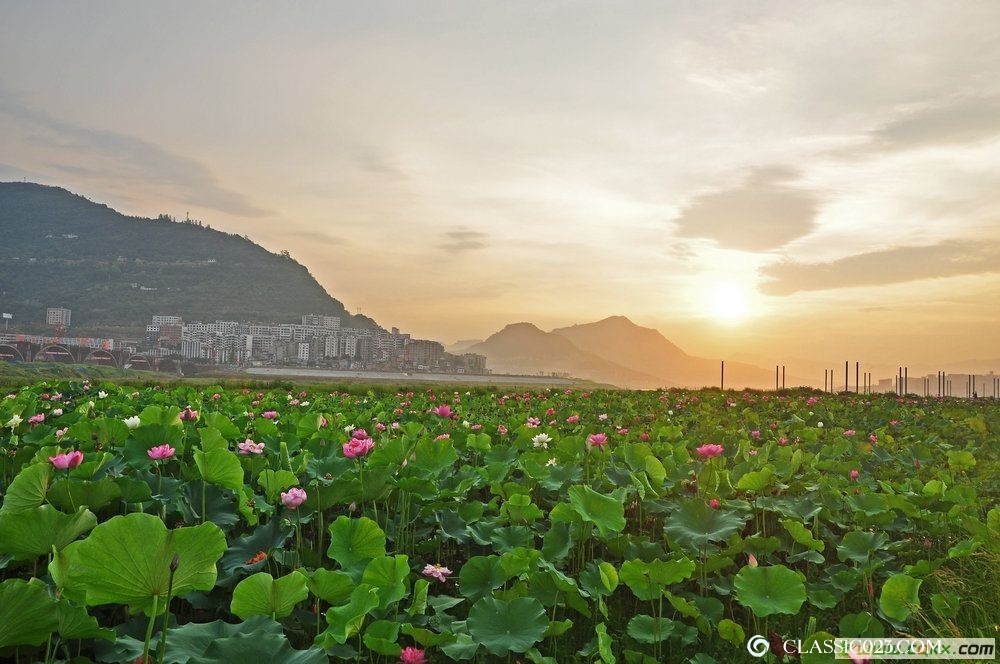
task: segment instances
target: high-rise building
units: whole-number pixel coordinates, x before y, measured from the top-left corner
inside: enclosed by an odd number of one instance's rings
[[[71,310],[67,308],[57,307],[52,308],[47,308],[46,313],[46,323],[49,325],[60,325],[64,328],[68,328],[71,323]]]

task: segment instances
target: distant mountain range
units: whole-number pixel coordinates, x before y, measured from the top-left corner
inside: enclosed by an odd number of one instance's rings
[[[213,230],[197,222],[175,221],[165,216],[155,219],[129,217],[60,188],[27,183],[0,183],[0,310],[13,314],[17,325],[45,324],[45,308],[60,306],[72,309],[73,327],[143,327],[154,314],[179,315],[186,320],[297,321],[302,314],[314,313],[341,317],[344,326],[372,327],[373,320],[348,314],[343,304],[325,291],[304,266],[287,255],[272,253],[245,237]]]
[[[561,328],[546,332],[529,323],[510,324],[484,341],[466,347],[465,351],[486,355],[488,367],[496,373],[567,373],[573,376],[630,388],[719,386],[720,380],[720,360],[690,356],[654,329],[639,326],[624,316],[613,316],[597,322]],[[725,366],[727,387],[774,388],[774,375],[772,371],[745,363],[727,362]],[[804,385],[807,381],[786,375],[786,386]]]

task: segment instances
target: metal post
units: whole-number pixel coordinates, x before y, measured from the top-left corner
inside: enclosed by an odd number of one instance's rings
[[[782,389],[785,389],[785,365],[782,365],[782,369],[781,384]]]
[[[908,386],[908,367],[904,367],[904,394],[908,394],[909,393]]]
[[[856,394],[860,394],[859,373],[859,362],[856,361],[855,384],[855,390]]]
[[[720,389],[724,391],[725,390],[724,383],[724,360],[721,361],[720,380]]]

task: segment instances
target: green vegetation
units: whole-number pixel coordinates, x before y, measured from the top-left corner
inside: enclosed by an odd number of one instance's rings
[[[46,307],[63,306],[73,310],[73,327],[144,326],[154,314],[176,314],[190,320],[296,321],[304,312],[340,316],[346,325],[369,326],[371,322],[361,317],[348,322],[343,305],[327,293],[303,266],[286,255],[271,253],[244,237],[223,233],[197,223],[176,222],[162,214],[157,220],[123,216],[114,210],[58,188],[22,183],[0,183],[0,285],[0,310],[13,313],[19,326],[44,324]]]
[[[113,384],[58,381],[28,384],[0,401],[0,658],[25,661],[128,662],[236,661],[267,656],[275,661],[488,662],[503,660],[645,664],[751,661],[746,640],[800,640],[806,644],[836,637],[994,637],[1000,608],[1000,460],[993,442],[1000,431],[1000,404],[990,401],[722,391],[590,392],[563,390],[309,391],[294,384],[270,391],[184,384],[137,389]],[[809,653],[802,662],[834,662],[833,654]]]

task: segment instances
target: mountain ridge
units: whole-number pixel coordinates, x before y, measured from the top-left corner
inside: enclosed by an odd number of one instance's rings
[[[177,222],[163,214],[156,218],[128,216],[62,188],[30,183],[0,182],[0,232],[5,240],[0,246],[0,306],[20,324],[44,325],[46,307],[62,306],[73,310],[73,327],[97,327],[114,325],[145,326],[153,314],[181,315],[185,320],[294,321],[308,312],[341,317],[344,326],[373,327],[377,325],[368,317],[354,316],[316,281],[306,268],[286,254],[274,254],[244,236],[221,232],[194,222]]]

